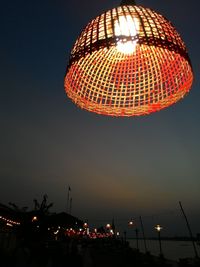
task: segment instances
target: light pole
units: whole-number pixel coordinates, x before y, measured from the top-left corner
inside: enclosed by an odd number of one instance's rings
[[[137,247],[136,245],[138,252],[139,250],[139,240],[138,236],[139,230],[137,228],[135,229],[136,237]]]
[[[88,223],[86,221],[83,225],[83,228],[87,229],[88,227]]]
[[[124,242],[126,245],[126,239],[127,241],[126,235],[126,231],[124,231]]]
[[[164,227],[160,227],[162,226],[158,224],[158,225],[155,226],[155,230],[156,229],[158,233],[159,247],[160,253],[160,257],[163,257],[162,247],[161,242],[161,237],[160,233],[163,228]]]
[[[108,230],[111,228],[111,225],[108,223],[107,222],[106,227]]]
[[[88,237],[89,233],[89,229],[88,222],[85,222],[83,225],[84,231],[85,229],[85,233]]]
[[[136,247],[138,251],[139,249],[139,240],[138,235],[139,231],[137,227],[135,230],[136,236]],[[128,222],[129,227],[134,227],[132,226],[136,225],[133,220],[132,220]]]
[[[112,230],[111,225],[112,224],[108,223],[106,224],[107,234],[109,236],[112,234]]]

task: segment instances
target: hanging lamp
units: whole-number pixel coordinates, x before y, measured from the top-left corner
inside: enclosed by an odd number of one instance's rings
[[[64,85],[67,96],[79,107],[99,114],[114,116],[138,116],[148,114],[165,108],[177,102],[187,94],[191,88],[193,80],[193,73],[191,63],[184,43],[180,36],[170,22],[164,17],[151,9],[136,5],[133,0],[123,0],[120,6],[109,10],[98,16],[90,22],[81,33],[74,45],[71,53],[65,76]]]

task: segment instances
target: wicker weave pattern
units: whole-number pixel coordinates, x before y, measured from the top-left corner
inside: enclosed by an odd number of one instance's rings
[[[108,11],[91,21],[82,32],[72,49],[71,56],[65,79],[65,89],[68,97],[80,107],[96,113],[115,116],[132,116],[148,114],[166,107],[176,102],[186,94],[192,86],[193,76],[192,70],[186,48],[181,38],[172,25],[161,15],[149,9],[138,6],[121,6]],[[125,36],[117,34],[115,25],[116,21],[119,21],[121,16],[131,16],[132,19],[136,18],[139,22],[139,28],[136,35],[129,34]],[[117,43],[126,41],[136,42],[136,47],[134,52],[128,54],[120,52],[117,48]]]

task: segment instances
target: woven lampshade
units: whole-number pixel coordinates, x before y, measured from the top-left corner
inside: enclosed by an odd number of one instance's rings
[[[67,95],[78,106],[89,111],[105,115],[118,116],[137,116],[147,114],[158,111],[175,103],[182,98],[190,90],[193,80],[193,74],[191,65],[185,45],[177,31],[167,19],[153,10],[132,4],[131,1],[123,1],[120,6],[107,11],[89,22],[76,41],[73,47],[66,73],[64,84]]]

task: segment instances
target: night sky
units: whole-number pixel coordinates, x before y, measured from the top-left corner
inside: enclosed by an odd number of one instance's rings
[[[1,3],[1,20],[0,65],[1,77],[0,86],[1,92],[0,117],[1,121],[0,142],[0,175],[1,179],[0,194],[0,203],[14,202],[21,207],[26,206],[33,208],[33,198],[41,200],[44,193],[48,194],[49,202],[55,202],[52,211],[60,212],[66,210],[68,185],[71,187],[72,207],[72,214],[80,218],[88,219],[89,223],[100,225],[115,218],[116,225],[125,230],[128,220],[132,218],[138,220],[138,216],[142,215],[144,224],[150,236],[154,234],[154,225],[159,223],[164,226],[163,235],[187,235],[187,229],[177,201],[182,201],[194,233],[200,232],[200,104],[200,57],[199,38],[200,34],[199,19],[200,1],[194,0],[189,1],[183,0],[170,1],[166,0],[137,0],[138,4],[154,9],[168,18],[178,30],[187,46],[194,70],[195,78],[192,89],[186,97],[175,105],[156,113],[144,117],[115,118],[98,115],[77,108],[67,97],[64,90],[64,77],[70,51],[72,46],[83,27],[93,18],[105,11],[118,5],[121,1],[111,0],[79,0],[39,1],[11,0]]]

